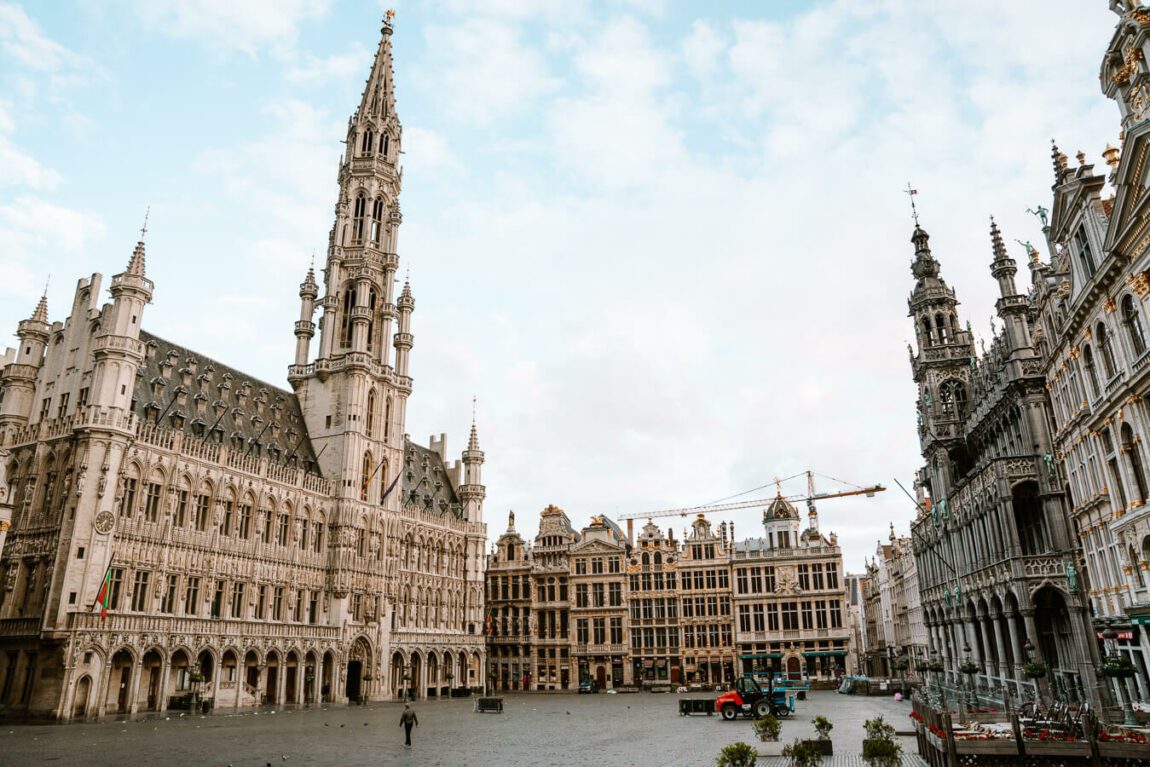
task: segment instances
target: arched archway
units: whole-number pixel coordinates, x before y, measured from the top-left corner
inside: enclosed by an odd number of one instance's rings
[[[409,696],[417,700],[420,696],[420,691],[424,689],[423,678],[423,665],[422,658],[418,652],[414,652],[411,657],[410,668],[410,679]]]
[[[438,697],[440,690],[440,668],[438,655],[433,651],[429,653],[427,663],[428,670],[426,687],[426,697]]]
[[[282,674],[280,656],[276,650],[270,650],[267,655],[265,665],[263,701],[273,705],[279,704],[279,684]]]
[[[349,702],[364,702],[370,694],[370,684],[373,679],[372,670],[372,654],[370,646],[366,639],[361,636],[354,641],[349,650],[346,671],[345,694]]]
[[[132,698],[130,692],[131,674],[135,659],[130,650],[122,648],[113,655],[108,667],[108,694],[105,705],[117,713],[128,713]]]
[[[162,655],[158,649],[152,647],[143,657],[139,677],[139,686],[137,700],[141,701],[145,710],[150,712],[159,710],[161,706],[161,669],[163,662]]]
[[[335,659],[332,652],[329,650],[324,653],[321,674],[321,700],[324,702],[331,702],[333,693],[333,678],[335,670]]]
[[[285,661],[284,670],[285,684],[284,689],[285,691],[283,703],[287,704],[298,704],[300,697],[298,690],[301,679],[300,676],[300,661],[298,653],[294,649],[288,652]]]
[[[401,698],[406,695],[407,687],[406,675],[408,674],[403,656],[400,652],[396,651],[391,657],[390,670],[390,693],[392,698]]]
[[[90,675],[84,674],[77,683],[73,700],[72,719],[83,719],[87,715],[92,685],[92,681]]]

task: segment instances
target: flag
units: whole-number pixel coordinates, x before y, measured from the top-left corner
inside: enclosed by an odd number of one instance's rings
[[[95,605],[100,606],[101,617],[101,621],[105,620],[111,600],[112,562],[110,561],[97,595]]]
[[[396,486],[399,482],[399,478],[400,474],[398,472],[393,480],[392,480],[390,485],[388,485],[388,490],[384,491],[383,498],[379,499],[379,503],[383,504],[383,501],[388,500],[388,496],[390,496],[392,490],[396,489]]]

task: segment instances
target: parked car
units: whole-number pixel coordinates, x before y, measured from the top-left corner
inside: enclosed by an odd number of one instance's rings
[[[595,693],[599,692],[599,688],[597,684],[594,680],[585,680],[579,683],[578,693],[582,694],[585,693]]]

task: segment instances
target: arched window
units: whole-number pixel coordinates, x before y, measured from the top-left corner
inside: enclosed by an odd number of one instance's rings
[[[352,335],[351,309],[356,306],[356,290],[353,286],[345,292],[344,296],[340,321],[340,343],[342,347],[350,347]]]
[[[922,318],[923,336],[923,341],[924,345],[932,345],[931,324],[929,316],[925,316]]]
[[[945,382],[940,386],[939,399],[943,418],[961,418],[965,414],[966,396],[965,386],[959,381],[951,379]]]
[[[1120,431],[1122,445],[1121,449],[1127,456],[1131,472],[1135,481],[1138,497],[1136,501],[1137,505],[1142,505],[1148,498],[1147,485],[1143,462],[1141,458],[1141,451],[1139,445],[1140,440],[1136,439],[1129,423],[1123,423]]]
[[[376,402],[376,392],[374,388],[369,391],[367,400],[366,413],[366,433],[369,438],[374,438]]]
[[[353,245],[362,244],[365,232],[365,221],[367,200],[365,194],[361,193],[356,198],[354,205],[352,235]]]
[[[371,152],[373,147],[373,134],[371,130],[366,130],[363,134],[361,148],[361,153],[366,154]]]
[[[373,288],[369,290],[368,299],[368,307],[371,311],[367,329],[367,353],[373,353],[375,346],[376,323],[375,323],[377,295],[375,289]]]
[[[1093,399],[1097,397],[1101,391],[1099,383],[1097,367],[1095,361],[1092,349],[1088,344],[1083,349],[1082,355],[1084,368],[1085,368],[1090,398]]]
[[[387,440],[390,436],[390,430],[392,410],[392,400],[389,395],[386,402],[384,421],[384,439]]]
[[[366,501],[373,467],[374,468],[370,451],[364,453],[363,459],[361,489],[361,501]]]
[[[1096,327],[1095,335],[1101,357],[1105,381],[1109,381],[1115,374],[1116,367],[1112,349],[1106,326],[1100,322]]]
[[[1135,359],[1140,356],[1147,350],[1146,338],[1140,314],[1132,296],[1128,294],[1122,300],[1122,317]]]
[[[385,134],[383,137],[382,147],[381,151],[385,159],[388,157],[390,141],[389,143],[389,136]]]
[[[935,325],[939,344],[940,343],[948,343],[947,332],[947,327],[943,316],[941,313],[935,315]]]
[[[372,210],[370,240],[372,245],[378,247],[380,244],[384,206],[382,198],[376,198],[373,203]]]
[[[388,463],[385,459],[382,461],[378,470],[379,476],[380,500],[379,502],[382,506],[386,499],[388,487],[393,480],[388,474]]]
[[[1074,249],[1077,255],[1084,273],[1085,280],[1089,280],[1094,273],[1096,268],[1091,247],[1083,229],[1079,229],[1074,236]]]

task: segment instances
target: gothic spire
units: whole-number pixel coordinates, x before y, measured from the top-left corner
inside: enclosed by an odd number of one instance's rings
[[[30,319],[35,322],[48,323],[48,313],[46,289],[40,298],[38,303],[30,318]]]
[[[373,64],[362,95],[360,105],[352,119],[356,122],[380,120],[394,115],[395,101],[393,78],[391,36],[393,32],[392,20],[395,12],[389,10],[385,16],[381,30],[381,38]]]
[[[145,276],[145,246],[143,240],[139,240],[130,259],[129,263],[125,271],[126,274],[142,277]]]
[[[993,255],[996,261],[1003,260],[1009,258],[1006,251],[1004,243],[1002,239],[1001,233],[993,216],[990,216],[990,222],[991,226],[990,231],[992,242]]]

